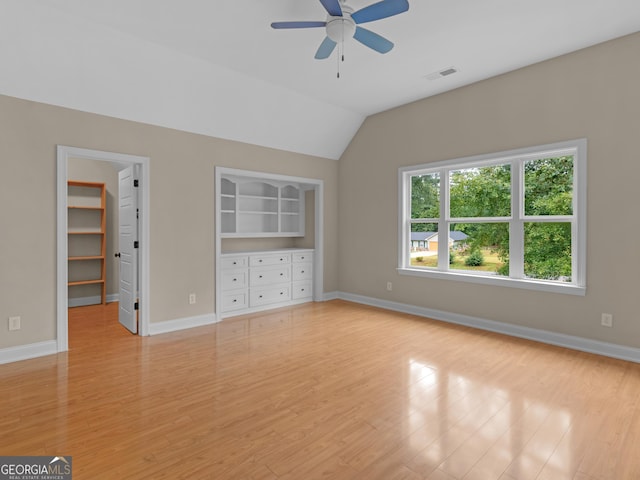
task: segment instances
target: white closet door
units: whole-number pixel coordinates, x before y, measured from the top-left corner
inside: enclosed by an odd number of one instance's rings
[[[138,240],[137,229],[137,192],[134,186],[134,167],[132,166],[119,172],[119,253],[120,257],[119,286],[119,322],[133,333],[137,333],[137,311],[134,305],[138,302],[137,295],[138,250],[135,244]]]

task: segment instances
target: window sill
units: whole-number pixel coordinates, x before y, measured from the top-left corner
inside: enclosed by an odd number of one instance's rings
[[[427,278],[483,284],[486,285],[498,286],[564,294],[582,296],[586,295],[586,287],[570,284],[566,284],[499,277],[495,277],[470,273],[454,272],[449,271],[445,272],[437,270],[430,270],[418,268],[397,268],[398,274]]]

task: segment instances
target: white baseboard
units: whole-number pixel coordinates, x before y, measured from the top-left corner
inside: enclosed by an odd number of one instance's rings
[[[173,332],[196,327],[214,324],[218,321],[215,314],[213,312],[212,314],[208,314],[171,320],[162,322],[152,323],[149,324],[149,335],[155,335]]]
[[[36,343],[0,349],[0,364],[4,364],[54,354],[58,353],[57,350],[57,342],[54,340],[50,340]]]
[[[222,320],[228,318],[255,313],[259,313],[263,312],[266,313],[270,310],[293,306],[311,302],[314,300],[307,298],[302,299],[292,300],[287,301],[275,303],[251,308],[252,307],[220,313],[219,320]]]
[[[640,349],[569,335],[551,332],[539,329],[531,328],[438,310],[342,292],[331,292],[324,295],[324,300],[342,299],[348,301],[377,307],[450,323],[467,326],[571,349],[634,362],[640,364]],[[51,340],[32,344],[0,349],[0,364],[9,363],[58,353],[56,340]],[[149,324],[150,335],[157,335],[217,323],[216,314],[208,314]]]
[[[459,314],[389,301],[353,294],[339,292],[336,298],[386,309],[446,322],[499,333],[580,351],[597,354],[609,357],[640,363],[640,349],[569,335],[528,327],[521,326]]]
[[[42,342],[0,349],[0,364],[9,363],[39,357],[58,353],[56,340],[51,340]],[[217,322],[215,314],[209,314],[155,323],[151,323],[149,327],[150,335],[154,335],[173,332],[195,327],[213,324]],[[101,302],[99,297],[98,297],[97,303]]]
[[[101,304],[101,298],[98,294],[97,296],[81,297],[68,299],[68,307],[74,307]],[[106,303],[118,302],[119,298],[119,294],[108,294],[106,297]]]
[[[323,295],[323,301],[327,301],[334,300],[342,298],[340,292],[334,291],[332,292],[325,292]]]

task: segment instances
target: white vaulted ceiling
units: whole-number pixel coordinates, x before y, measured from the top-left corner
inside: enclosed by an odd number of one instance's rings
[[[327,14],[318,0],[112,0],[103,2],[82,0],[0,0],[0,93],[11,96],[223,138],[334,159],[338,159],[368,115],[640,30],[640,4],[639,0],[410,0],[409,12],[367,24],[367,28],[395,42],[395,48],[383,56],[352,40],[345,44],[345,61],[340,65],[341,77],[336,79],[337,59],[335,54],[326,60],[314,60],[314,54],[324,36],[324,29],[271,30],[271,21],[324,20]],[[452,66],[459,72],[433,81],[425,76]],[[355,11],[376,1],[348,0]]]

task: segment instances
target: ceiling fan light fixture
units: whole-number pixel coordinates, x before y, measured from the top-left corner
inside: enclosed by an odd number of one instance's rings
[[[326,35],[332,40],[337,43],[341,42],[345,39],[351,38],[355,35],[356,27],[355,23],[350,16],[345,16],[343,17],[331,17],[331,19],[327,21],[326,28]]]

